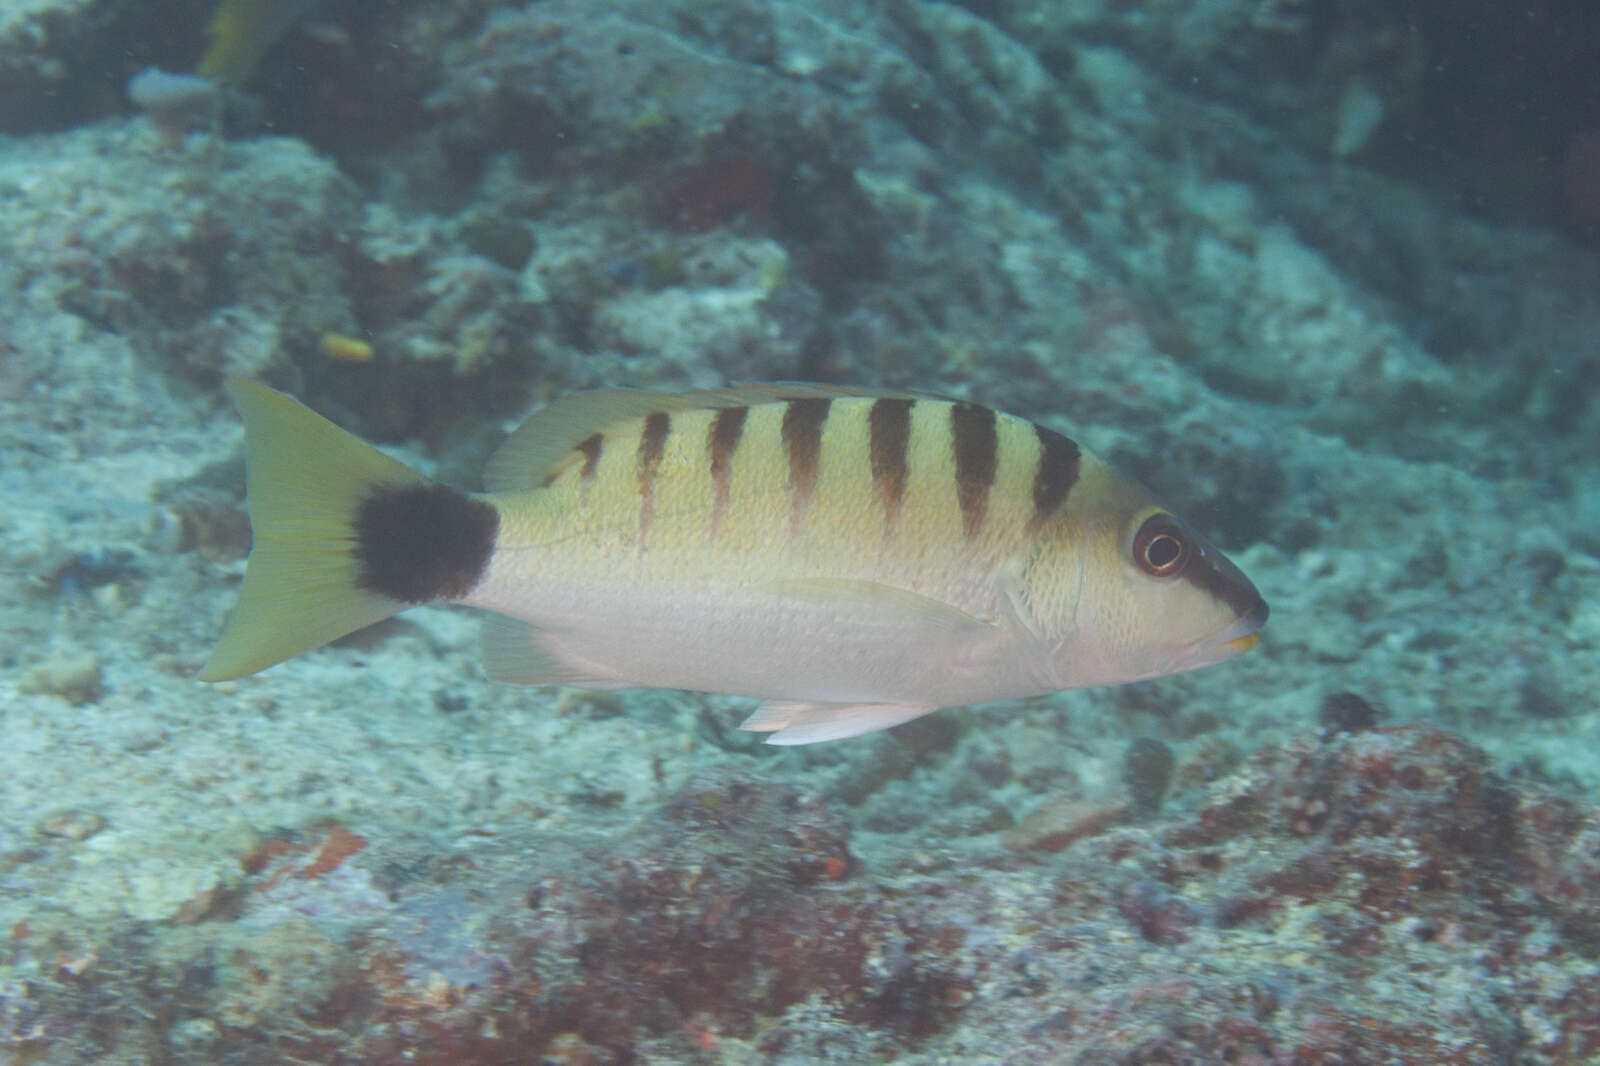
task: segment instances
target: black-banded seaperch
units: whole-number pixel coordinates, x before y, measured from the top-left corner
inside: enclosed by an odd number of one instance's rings
[[[692,393],[598,392],[561,399],[527,420],[489,463],[486,495],[450,489],[370,447],[284,394],[242,379],[228,385],[246,423],[248,488],[254,539],[238,606],[200,678],[216,681],[252,673],[420,603],[451,602],[488,609],[484,667],[500,681],[608,688],[658,685],[765,699],[743,725],[785,745],[835,739],[881,729],[946,706],[1033,696],[1065,688],[1125,682],[1211,665],[1252,647],[1268,612],[1263,598],[1231,562],[1133,482],[1058,432],[974,404],[810,385],[768,385]]]

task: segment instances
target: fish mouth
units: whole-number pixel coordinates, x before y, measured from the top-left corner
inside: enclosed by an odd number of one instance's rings
[[[1218,653],[1226,652],[1229,656],[1253,649],[1260,641],[1260,633],[1250,633],[1232,640],[1226,641],[1218,645],[1215,650]]]
[[[1260,642],[1260,630],[1265,624],[1270,613],[1266,602],[1258,598],[1254,608],[1214,634],[1201,640],[1195,647],[1196,657],[1199,665],[1207,665],[1223,661],[1253,648]]]

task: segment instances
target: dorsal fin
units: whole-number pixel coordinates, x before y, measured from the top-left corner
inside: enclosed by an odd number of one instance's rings
[[[627,390],[613,390],[578,393],[557,399],[534,413],[515,430],[489,460],[484,476],[486,490],[493,493],[525,491],[544,485],[552,469],[572,455],[580,443],[593,434],[622,422],[643,418],[654,413],[728,408],[808,398],[852,396],[904,396],[896,392],[803,383],[772,383],[674,393]]]

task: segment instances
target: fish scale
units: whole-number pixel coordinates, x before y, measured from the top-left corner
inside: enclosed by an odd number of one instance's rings
[[[939,555],[1000,554],[1019,548],[1036,518],[1033,488],[1044,449],[1032,424],[1009,416],[999,416],[987,474],[971,479],[966,496],[977,501],[971,513],[962,506],[962,484],[955,471],[954,413],[964,405],[919,400],[910,406],[910,434],[900,473],[905,488],[893,495],[873,477],[870,410],[884,399],[846,398],[828,402],[827,418],[819,427],[814,458],[804,464],[815,478],[795,478],[794,443],[782,431],[797,404],[816,409],[817,399],[801,399],[757,406],[671,413],[659,451],[647,445],[643,419],[614,426],[603,436],[592,476],[583,476],[583,464],[569,462],[544,494],[527,497],[525,505],[540,512],[537,522],[552,539],[565,539],[574,527],[591,531],[597,548],[608,554],[639,548],[646,554],[689,550],[711,571],[735,557],[750,566],[766,555],[836,567],[840,555],[859,556],[866,546],[879,566],[898,560],[913,564]],[[719,463],[715,427],[734,411],[743,412],[737,437],[724,436],[725,453]],[[912,571],[911,577],[936,577],[928,571]]]
[[[431,483],[270,388],[239,380],[229,386],[245,418],[255,543],[236,612],[201,677],[213,681],[248,674],[418,602],[449,601],[495,612],[485,636],[485,671],[501,680],[600,687],[661,686],[751,696],[768,701],[744,723],[776,743],[811,743],[886,728],[943,706],[1039,695],[1062,688],[1127,681],[1217,663],[1255,644],[1267,605],[1231,562],[1133,483],[1059,433],[975,404],[819,386],[756,386],[694,394],[596,393],[560,400],[519,427],[488,467],[489,494],[473,495]],[[308,553],[297,530],[318,528],[321,550]]]

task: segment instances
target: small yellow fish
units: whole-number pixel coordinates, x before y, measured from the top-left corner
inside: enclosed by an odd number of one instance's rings
[[[333,332],[322,334],[320,345],[323,352],[329,358],[344,362],[363,363],[371,362],[374,357],[374,350],[371,344],[361,339]]]
[[[250,674],[415,605],[445,601],[487,609],[485,672],[502,681],[604,688],[662,686],[763,698],[742,728],[770,733],[769,743],[803,744],[877,731],[947,706],[1034,696],[1065,688],[1120,683],[1214,664],[1255,646],[1269,609],[1252,584],[1228,559],[1133,483],[1059,433],[973,404],[809,385],[768,385],[681,394],[602,392],[568,396],[532,416],[489,462],[486,494],[469,494],[437,483],[352,436],[287,396],[246,379],[227,385],[245,421],[253,544],[237,608],[199,678],[214,682]]]
[[[317,0],[220,0],[207,27],[209,45],[196,70],[201,76],[236,85],[246,82],[264,55],[290,27],[313,7]]]

